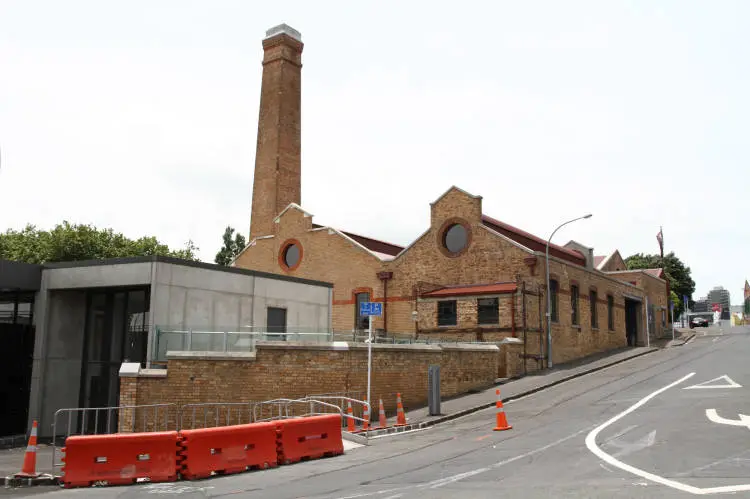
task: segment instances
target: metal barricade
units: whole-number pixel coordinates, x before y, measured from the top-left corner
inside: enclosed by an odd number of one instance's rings
[[[52,452],[51,473],[55,474],[55,469],[63,464],[57,461],[57,452],[58,438],[66,439],[73,435],[88,435],[109,434],[121,432],[125,428],[130,432],[178,431],[179,427],[179,414],[176,403],[90,408],[66,408],[57,410],[54,415],[52,426]],[[66,414],[65,432],[58,423],[64,423]]]
[[[293,399],[281,398],[279,399],[270,400],[256,403],[253,409],[253,418],[254,422],[268,421],[272,420],[289,418],[287,411],[286,412],[287,402],[293,401]],[[270,417],[266,417],[266,410],[270,415]]]
[[[188,404],[181,406],[180,411],[179,430],[188,429],[203,428],[235,425],[251,423],[255,421],[254,412],[255,402],[238,402],[236,403],[198,403]],[[212,423],[211,427],[208,423]]]
[[[342,416],[342,425],[346,427],[347,417],[363,425],[365,421],[364,417],[356,416],[353,414],[361,414],[363,416],[366,408],[372,416],[371,406],[367,401],[355,399],[350,397],[333,395],[334,396],[323,396],[307,397],[293,401],[302,404],[319,404],[325,407],[335,407]],[[354,413],[350,416],[347,411],[348,403],[352,403]],[[339,405],[331,402],[339,401]],[[370,424],[373,416],[368,422]],[[319,414],[326,414],[324,413],[316,413]]]

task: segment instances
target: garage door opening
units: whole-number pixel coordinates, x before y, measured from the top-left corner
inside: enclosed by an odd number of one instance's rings
[[[625,328],[627,343],[628,346],[636,346],[638,343],[639,332],[641,303],[635,300],[625,298]]]

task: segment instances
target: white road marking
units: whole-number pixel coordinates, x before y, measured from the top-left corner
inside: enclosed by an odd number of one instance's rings
[[[687,387],[683,388],[684,390],[691,389],[702,389],[725,388],[741,388],[742,386],[737,383],[730,378],[726,375],[723,375],[705,382]],[[711,383],[722,380],[723,380],[724,384],[711,384]]]
[[[706,409],[706,415],[710,421],[721,424],[736,426],[742,426],[746,427],[750,430],[750,417],[743,414],[738,414],[739,418],[738,420],[727,419],[719,416],[715,409]]]
[[[586,444],[589,450],[598,457],[611,465],[652,482],[661,484],[679,490],[697,495],[745,491],[750,491],[750,484],[735,485],[706,488],[700,488],[665,478],[624,463],[603,451],[596,445],[596,437],[603,430],[639,408],[658,395],[692,377],[696,373],[690,373],[682,378],[648,395],[632,406],[599,426],[589,433],[586,438]]]
[[[656,430],[652,430],[652,431],[640,439],[634,442],[624,442],[619,439],[611,443],[621,449],[616,453],[614,455],[614,457],[618,457],[627,455],[654,445],[655,441]]]
[[[481,468],[420,484],[388,489],[380,491],[370,492],[341,497],[340,499],[356,499],[362,497],[366,497],[383,495],[391,492],[404,491],[414,489],[437,488],[489,471],[542,452],[576,437],[589,430],[590,426],[551,443],[528,452],[500,461],[489,466]]]

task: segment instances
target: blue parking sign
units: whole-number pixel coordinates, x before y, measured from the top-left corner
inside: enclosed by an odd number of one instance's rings
[[[360,316],[382,316],[382,303],[378,302],[360,302]]]

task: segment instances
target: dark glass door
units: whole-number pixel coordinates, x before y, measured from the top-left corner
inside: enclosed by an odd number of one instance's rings
[[[109,289],[89,292],[87,299],[87,311],[84,347],[84,358],[80,407],[114,407],[119,405],[119,370],[123,362],[139,362],[145,366],[148,329],[149,308],[149,293],[147,289]],[[106,421],[101,417],[97,424],[93,417],[85,422],[85,431],[90,432],[102,432],[108,426],[116,427],[116,421]]]

